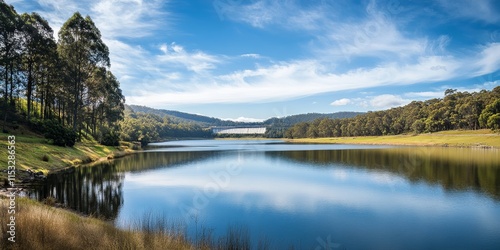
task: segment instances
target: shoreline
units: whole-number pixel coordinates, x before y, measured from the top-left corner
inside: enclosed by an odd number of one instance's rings
[[[94,164],[108,160],[124,157],[141,150],[137,143],[125,142],[121,142],[119,146],[107,146],[101,145],[96,142],[90,141],[77,143],[74,147],[62,147],[53,145],[46,142],[43,138],[27,135],[15,135],[15,177],[15,186],[20,188],[29,186],[43,181],[47,175],[65,171],[77,167]],[[11,188],[7,183],[7,168],[0,168],[0,188]],[[7,166],[7,151],[0,151],[0,164]],[[0,140],[0,146],[7,146],[6,141]],[[0,139],[7,136],[7,134],[1,133]]]
[[[484,131],[447,131],[445,132],[441,132],[429,134],[407,135],[366,136],[348,137],[305,138],[289,139],[284,139],[286,142],[293,143],[331,144],[369,145],[411,146],[424,147],[448,147],[471,148],[496,149],[500,149],[500,134],[496,133],[484,133]]]
[[[16,169],[16,176],[23,176],[19,178],[16,178],[14,187],[10,187],[6,186],[2,183],[0,185],[0,198],[4,198],[8,197],[13,191],[16,197],[19,197],[19,193],[36,185],[44,182],[46,177],[50,174],[54,174],[63,173],[75,168],[97,165],[97,164],[108,161],[125,157],[132,154],[139,152],[139,150],[125,149],[127,150],[121,150],[113,151],[110,155],[98,158],[89,162],[85,162],[77,164],[72,164],[65,166],[57,168],[47,170],[47,173],[44,174],[42,179],[38,179],[36,178],[26,181],[30,176],[26,176],[28,171],[20,169]],[[22,172],[26,172],[23,175]]]
[[[20,135],[20,141],[15,145],[23,150],[18,150],[18,155],[15,159],[19,162],[16,168],[16,186],[21,187],[26,187],[41,181],[37,176],[33,176],[34,171],[38,173],[42,172],[44,178],[48,175],[66,171],[73,168],[97,164],[102,162],[127,156],[141,151],[136,144],[129,142],[123,142],[118,146],[103,146],[96,143],[90,142],[81,143],[72,148],[54,146],[47,143],[26,141]],[[229,138],[214,138],[210,140],[281,140],[287,143],[326,144],[371,145],[405,146],[426,147],[446,147],[469,148],[492,149],[500,149],[500,134],[489,130],[463,131],[445,131],[436,133],[376,136],[338,137],[314,138],[299,138],[295,139],[281,138],[257,138],[253,137]],[[7,175],[3,170],[0,174],[2,181],[0,187],[4,188],[8,188],[3,181]],[[41,155],[46,156],[51,160],[43,161]],[[27,151],[31,153],[20,153]]]

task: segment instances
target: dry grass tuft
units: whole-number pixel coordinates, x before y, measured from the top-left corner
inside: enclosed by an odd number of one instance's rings
[[[7,226],[10,216],[8,213],[8,199],[0,199],[0,233],[2,236],[0,239],[0,249],[111,249],[193,249],[184,237],[180,234],[173,234],[165,231],[151,232],[144,232],[137,230],[121,230],[106,222],[91,218],[82,217],[65,210],[43,205],[27,199],[17,198],[16,219],[16,242],[12,243],[7,240]]]
[[[107,222],[94,218],[84,217],[66,210],[49,206],[26,198],[16,198],[16,234],[15,243],[8,241],[7,226],[10,216],[8,212],[8,199],[3,197],[0,200],[0,249],[18,250],[31,249],[52,249],[56,250],[63,249],[67,250],[74,249],[104,249],[108,250],[135,249],[199,249],[203,250],[214,249],[252,249],[249,232],[245,228],[233,227],[229,229],[226,236],[220,237],[214,237],[211,230],[202,228],[193,239],[188,239],[181,225],[169,223],[164,215],[146,214],[136,222],[132,224],[128,230],[119,229]],[[257,249],[270,249],[270,243],[262,241],[258,244]],[[46,199],[46,204],[53,204],[53,199]]]

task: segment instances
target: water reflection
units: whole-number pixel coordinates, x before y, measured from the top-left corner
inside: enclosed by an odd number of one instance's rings
[[[395,148],[356,150],[314,151],[293,151],[271,152],[265,153],[270,157],[276,157],[285,158],[295,162],[309,163],[309,166],[326,168],[330,163],[339,163],[349,166],[374,170],[381,170],[400,175],[413,182],[422,181],[432,184],[438,184],[448,190],[464,190],[471,189],[483,192],[498,200],[500,196],[500,150],[482,149],[456,148],[399,147]]]
[[[167,167],[174,167],[179,166],[188,162],[202,161],[208,157],[216,157],[217,152],[185,152],[168,154],[151,152],[146,152],[132,155],[112,161],[107,161],[83,167],[71,168],[66,171],[50,175],[48,177],[45,185],[40,186],[28,193],[29,196],[40,201],[48,197],[54,197],[58,202],[63,204],[69,208],[84,214],[90,215],[108,220],[114,220],[118,215],[120,208],[123,204],[123,183],[126,172],[138,172]]]
[[[163,212],[170,218],[184,221],[192,230],[201,224],[213,230],[214,235],[224,235],[229,225],[245,225],[251,233],[253,243],[257,242],[264,236],[272,239],[275,246],[293,245],[308,249],[316,247],[318,237],[328,238],[350,249],[379,248],[383,249],[468,248],[486,249],[499,244],[500,220],[500,156],[498,150],[448,148],[380,147],[349,147],[321,145],[247,144],[229,141],[218,147],[205,142],[212,150],[208,150],[197,142],[188,142],[197,146],[183,146],[180,153],[174,148],[162,148],[168,152],[145,152],[86,168],[78,168],[70,173],[50,176],[46,186],[40,188],[33,196],[40,199],[50,195],[83,213],[95,215],[112,220],[119,226],[126,227],[128,223],[149,212]]]
[[[28,196],[41,200],[47,197],[54,197],[59,202],[70,208],[87,215],[93,215],[104,219],[113,220],[115,219],[123,203],[122,190],[124,174],[117,171],[116,165],[113,162],[100,163],[98,167],[89,167],[73,168],[63,173],[54,174],[48,176],[46,185],[40,187]]]
[[[331,150],[271,151],[265,152],[265,156],[271,159],[279,158],[298,163],[307,164],[307,167],[322,168],[327,168],[333,164],[340,164],[347,166],[365,169],[384,171],[401,176],[412,182],[424,181],[431,184],[438,184],[448,190],[464,190],[473,189],[487,194],[496,199],[500,199],[500,156],[498,150],[447,148],[427,148],[400,147],[394,148]],[[49,176],[46,185],[39,188],[31,196],[40,200],[52,196],[69,207],[85,214],[90,214],[109,219],[115,219],[123,202],[122,189],[125,172],[138,172],[156,169],[176,167],[195,162],[212,161],[228,156],[229,152],[213,151],[195,151],[193,152],[148,152],[140,153],[112,161],[101,163],[95,166],[75,168],[68,173],[61,173]],[[388,181],[395,178],[379,174],[379,179]],[[342,171],[336,171],[337,177],[342,177]],[[268,169],[271,174],[276,170]],[[176,180],[189,182],[193,180]]]

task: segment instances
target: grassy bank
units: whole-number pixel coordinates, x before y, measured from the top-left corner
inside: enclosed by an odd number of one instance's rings
[[[193,249],[182,234],[172,230],[161,230],[143,231],[139,229],[134,229],[124,230],[118,229],[111,224],[97,219],[84,217],[75,214],[66,210],[48,206],[25,198],[16,198],[15,227],[15,243],[8,241],[8,231],[7,224],[10,223],[8,211],[8,199],[0,199],[0,219],[1,237],[0,249]]]
[[[9,204],[9,199],[0,196],[0,249],[8,249],[12,250],[23,249],[104,249],[108,250],[135,249],[221,249],[271,249],[271,244],[264,240],[253,246],[250,242],[250,236],[247,230],[237,227],[230,228],[224,236],[216,237],[212,234],[212,230],[201,228],[199,233],[194,238],[187,238],[185,229],[180,225],[172,224],[162,215],[145,214],[142,218],[133,223],[126,229],[120,229],[108,222],[93,218],[82,216],[67,210],[47,205],[51,203],[51,199],[46,200],[46,205],[26,198],[17,197],[16,202],[15,225],[15,243],[8,240],[10,228],[6,225],[10,223]]]
[[[432,133],[413,135],[374,136],[358,137],[345,137],[323,138],[312,138],[288,139],[287,141],[295,143],[321,143],[344,144],[356,144],[379,145],[401,145],[424,146],[441,146],[464,147],[491,147],[500,148],[500,134],[492,132],[491,130],[477,130],[473,131],[445,131],[436,133]]]
[[[113,158],[122,156],[131,152],[133,152],[131,144],[124,143],[122,146],[116,147],[99,145],[96,141],[86,141],[78,143],[73,147],[62,147],[49,144],[46,139],[35,134],[12,134],[15,136],[15,148],[16,170],[25,170],[30,169],[36,172],[40,171],[47,175],[48,172],[61,170],[65,168],[95,161],[105,158]],[[7,170],[8,162],[7,139],[11,134],[0,133],[0,185],[2,185],[7,176],[3,170]],[[17,182],[22,178],[16,178]]]

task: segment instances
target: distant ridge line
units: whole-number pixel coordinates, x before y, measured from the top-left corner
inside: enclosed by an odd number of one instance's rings
[[[150,107],[138,105],[126,105],[126,108],[134,112],[139,112],[153,114],[163,118],[166,117],[175,122],[184,122],[197,124],[203,127],[226,126],[232,127],[245,126],[245,127],[252,126],[275,126],[288,127],[300,122],[309,122],[318,119],[330,118],[335,119],[349,118],[365,113],[361,112],[347,112],[325,113],[317,113],[297,114],[279,118],[277,117],[270,118],[262,122],[239,122],[224,120],[217,118],[194,114],[171,110],[150,108]]]

